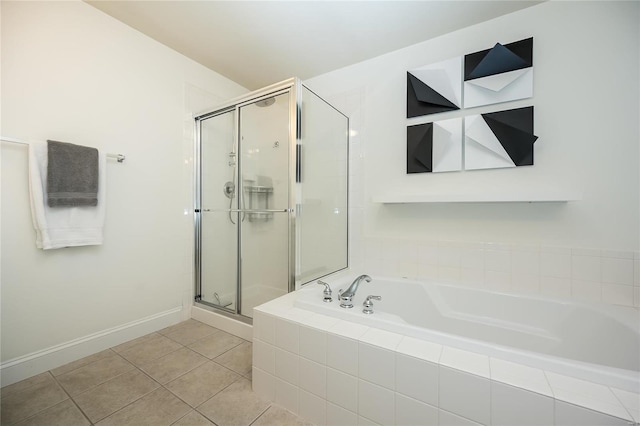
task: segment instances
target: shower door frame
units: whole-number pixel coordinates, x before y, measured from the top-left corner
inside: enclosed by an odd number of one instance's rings
[[[222,314],[247,323],[252,323],[252,318],[241,314],[242,268],[242,251],[241,236],[242,228],[239,223],[236,238],[238,243],[236,256],[237,260],[236,292],[235,309],[233,310],[201,300],[202,288],[202,272],[201,234],[202,208],[201,177],[202,173],[201,154],[201,127],[202,121],[219,115],[235,111],[234,124],[234,142],[239,168],[235,171],[240,179],[242,165],[240,161],[240,108],[271,97],[289,93],[289,121],[290,125],[288,139],[289,158],[288,173],[288,206],[286,210],[289,225],[288,260],[289,267],[287,289],[288,293],[295,290],[296,217],[297,218],[295,193],[296,177],[296,149],[297,143],[300,138],[300,125],[302,101],[302,82],[296,78],[290,78],[279,83],[260,89],[230,100],[213,109],[194,115],[195,136],[194,153],[194,229],[195,233],[194,256],[195,302]],[[242,210],[245,206],[236,206],[239,208],[230,210]]]

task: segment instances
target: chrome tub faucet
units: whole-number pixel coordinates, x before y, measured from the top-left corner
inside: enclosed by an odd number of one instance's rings
[[[345,308],[352,308],[353,306],[352,299],[355,295],[357,291],[358,287],[363,279],[367,282],[371,282],[372,278],[367,275],[361,275],[354,280],[347,290],[343,292],[340,290],[338,294],[340,302],[340,307]]]

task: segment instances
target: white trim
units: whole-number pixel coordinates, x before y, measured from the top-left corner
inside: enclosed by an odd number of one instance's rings
[[[76,339],[0,363],[0,382],[2,387],[50,370],[84,357],[175,324],[183,320],[183,308],[177,307],[172,309]],[[184,310],[188,312],[188,308]]]
[[[206,324],[220,329],[224,331],[251,342],[253,338],[253,327],[250,325],[222,315],[215,313],[211,311],[194,306],[191,306],[191,318],[202,322]]]

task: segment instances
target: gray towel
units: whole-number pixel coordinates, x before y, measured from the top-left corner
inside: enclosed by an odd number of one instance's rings
[[[47,194],[48,206],[53,207],[97,206],[98,180],[98,150],[94,148],[48,140]]]

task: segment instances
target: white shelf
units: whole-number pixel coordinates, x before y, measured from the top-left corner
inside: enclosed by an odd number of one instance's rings
[[[373,203],[394,204],[427,203],[512,203],[516,202],[520,203],[524,202],[531,203],[560,203],[572,201],[577,201],[581,199],[580,195],[571,191],[542,191],[538,192],[526,191],[520,191],[516,193],[505,192],[495,193],[438,193],[406,194],[377,194],[372,197]]]

